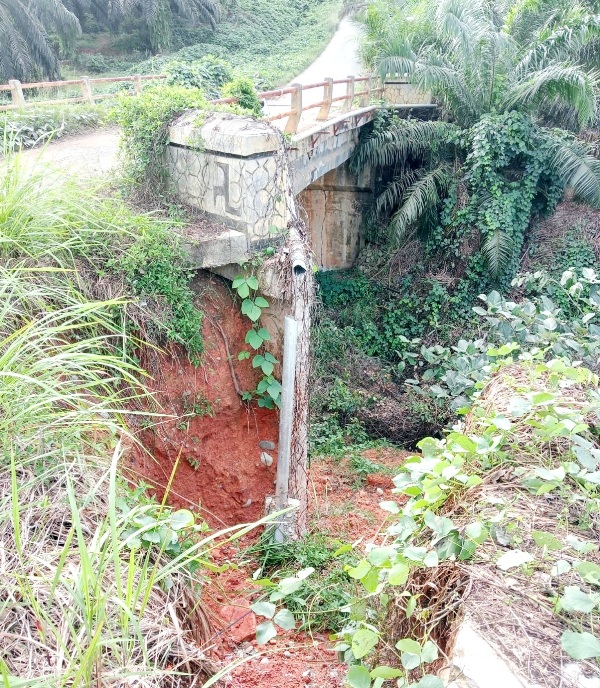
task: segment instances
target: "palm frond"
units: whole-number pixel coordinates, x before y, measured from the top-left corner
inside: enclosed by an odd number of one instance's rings
[[[359,171],[367,164],[371,165],[392,166],[410,157],[426,156],[430,157],[443,156],[448,148],[451,136],[459,130],[455,125],[441,121],[425,121],[408,119],[395,122],[381,131],[374,132],[358,147],[351,161],[352,168]]]
[[[593,147],[579,139],[562,135],[552,135],[549,139],[553,152],[551,163],[552,168],[557,172],[564,185],[572,189],[579,198],[596,207],[600,207],[600,161],[593,154]]]
[[[580,124],[585,124],[593,121],[596,115],[597,103],[596,96],[600,75],[596,72],[590,72],[577,65],[552,64],[542,69],[528,73],[525,78],[519,80],[514,84],[505,97],[501,105],[501,109],[522,108],[530,110],[544,102],[559,99],[568,106],[573,108],[577,111]]]
[[[418,172],[415,181],[406,188],[401,206],[391,219],[389,230],[397,243],[408,235],[422,217],[436,207],[446,195],[452,183],[452,175],[453,169],[448,163],[442,163],[433,170]]]
[[[512,239],[507,233],[500,229],[497,230],[485,237],[481,249],[483,256],[492,276],[496,278],[501,275],[506,266],[512,259],[515,247]]]

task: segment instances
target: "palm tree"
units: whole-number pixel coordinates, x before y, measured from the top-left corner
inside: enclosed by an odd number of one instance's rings
[[[141,18],[147,24],[153,51],[160,51],[169,48],[171,43],[173,20],[176,15],[184,18],[196,25],[205,25],[214,30],[219,20],[221,12],[218,0],[113,0],[109,3],[105,0],[65,0],[66,4],[82,19],[84,12],[90,12],[95,18],[103,23],[113,32],[117,32],[121,22],[125,17],[132,16]]]
[[[64,40],[69,40],[80,31],[80,25],[76,16],[59,0],[0,0],[0,80],[4,82],[13,78],[25,81],[38,77],[53,79],[60,77],[58,59],[48,35],[52,33]]]
[[[387,22],[379,33],[373,21],[367,27],[367,43],[382,76],[403,75],[422,91],[430,91],[440,105],[442,122],[398,121],[373,133],[358,150],[353,164],[395,164],[399,173],[377,201],[376,211],[393,211],[390,227],[396,239],[437,227],[447,232],[461,233],[466,223],[479,232],[482,242],[481,251],[493,275],[498,276],[515,268],[531,214],[544,208],[550,210],[559,199],[560,191],[568,186],[584,201],[600,206],[600,161],[594,158],[590,147],[569,133],[551,128],[559,125],[575,128],[594,122],[597,110],[598,74],[585,61],[586,51],[600,35],[600,16],[587,13],[582,5],[562,10],[556,1],[545,15],[527,16],[532,3],[523,1],[510,7],[481,0],[443,0],[436,10],[424,5],[418,26],[428,28],[412,35],[405,12],[396,31]]]

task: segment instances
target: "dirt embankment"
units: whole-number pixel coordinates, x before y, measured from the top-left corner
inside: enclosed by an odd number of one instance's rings
[[[145,450],[137,449],[131,454],[130,467],[138,477],[155,486],[157,499],[162,499],[167,485],[171,482],[168,500],[170,504],[199,511],[213,528],[256,520],[263,515],[265,496],[274,492],[278,431],[278,412],[242,403],[238,390],[254,389],[260,377],[248,360],[239,362],[236,354],[249,347],[243,342],[250,322],[240,314],[224,281],[207,273],[198,273],[193,284],[200,308],[204,311],[203,333],[206,350],[202,364],[195,368],[179,348],[160,354],[153,368],[154,379],[151,385],[159,411],[169,417],[146,420],[137,433]]]

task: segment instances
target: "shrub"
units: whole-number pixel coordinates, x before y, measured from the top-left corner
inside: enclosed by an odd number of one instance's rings
[[[122,127],[121,149],[130,182],[137,187],[137,191],[142,197],[149,196],[156,197],[157,192],[165,188],[164,148],[167,141],[169,123],[187,109],[205,109],[209,106],[203,92],[198,89],[163,84],[146,88],[141,95],[135,98],[121,96],[116,106],[111,112],[111,119]]]
[[[238,100],[238,105],[242,108],[249,111],[256,116],[262,115],[262,104],[257,94],[254,84],[250,79],[244,78],[238,78],[224,85],[222,92],[223,98],[236,97]]]
[[[216,99],[220,97],[222,88],[227,82],[231,81],[233,77],[230,65],[225,61],[211,55],[206,55],[200,59],[191,62],[175,61],[168,63],[165,68],[169,84],[189,88],[201,88],[209,99]]]

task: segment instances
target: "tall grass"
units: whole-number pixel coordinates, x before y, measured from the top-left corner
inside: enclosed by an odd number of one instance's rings
[[[119,462],[126,444],[130,443],[125,420],[148,396],[144,373],[128,353],[141,344],[131,338],[123,322],[132,300],[123,283],[102,289],[119,294],[102,300],[91,296],[102,288],[88,285],[89,275],[102,282],[103,260],[113,260],[123,248],[109,249],[128,232],[119,226],[119,210],[108,211],[92,192],[54,179],[45,171],[26,172],[12,158],[0,172],[0,684],[3,688],[83,686],[198,686],[213,670],[204,648],[209,634],[200,599],[202,566],[220,534],[202,535],[190,512],[175,512],[132,491],[120,476]],[[237,538],[250,527],[224,532],[221,537]]]

